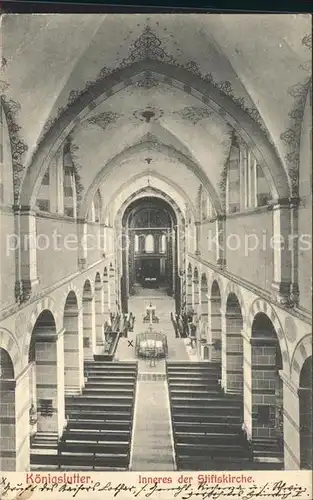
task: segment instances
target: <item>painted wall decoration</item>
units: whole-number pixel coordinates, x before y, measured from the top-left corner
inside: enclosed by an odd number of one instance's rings
[[[301,82],[299,82],[289,89],[289,95],[294,99],[292,107],[288,114],[291,123],[289,127],[282,133],[280,137],[287,147],[288,151],[285,158],[287,164],[292,196],[298,196],[299,172],[300,144],[301,134],[301,130],[307,96],[312,82],[311,73],[311,61],[309,61],[299,67],[308,74]],[[302,40],[303,45],[306,50],[312,51],[312,35],[306,35]]]
[[[117,66],[113,68],[103,67],[94,81],[88,81],[84,89],[71,91],[66,106],[58,108],[56,116],[47,121],[40,141],[53,125],[61,114],[76,100],[100,81],[104,81],[108,77],[113,75],[123,68],[130,67],[133,63],[145,60],[149,60],[161,62],[169,64],[177,68],[183,68],[219,89],[225,95],[231,98],[235,104],[242,108],[260,127],[265,134],[271,139],[256,106],[247,106],[243,97],[236,96],[230,81],[216,81],[211,73],[203,74],[195,61],[190,61],[183,65],[179,63],[174,57],[166,52],[162,46],[162,41],[153,31],[150,26],[146,26],[141,34],[138,38],[130,47],[128,56],[121,61]],[[146,72],[138,86],[145,88],[150,88],[156,84],[151,73]],[[166,83],[170,83],[168,79],[166,79]]]
[[[106,111],[87,119],[87,122],[92,125],[96,125],[100,127],[102,130],[106,130],[111,124],[115,124],[118,119],[121,115],[115,112],[110,111]]]
[[[20,104],[7,96],[3,93],[1,96],[1,105],[4,111],[7,123],[10,141],[12,158],[13,175],[14,197],[14,202],[17,202],[24,167],[23,162],[24,156],[28,149],[28,147],[21,135],[21,128],[18,123],[18,115],[21,108]],[[10,86],[6,82],[2,82],[2,91],[4,91]]]
[[[213,115],[213,111],[211,111],[206,108],[195,107],[191,106],[193,107],[185,107],[173,113],[175,115],[177,115],[184,120],[189,121],[193,124],[195,125],[196,124],[200,121],[204,119],[208,118]]]

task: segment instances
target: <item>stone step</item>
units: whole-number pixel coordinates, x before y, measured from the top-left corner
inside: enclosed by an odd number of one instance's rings
[[[172,400],[172,410],[173,416],[181,414],[195,414],[199,413],[207,415],[213,415],[219,417],[225,414],[225,412],[228,413],[240,415],[242,410],[237,406],[231,405],[225,405],[221,406],[219,403],[201,404],[193,404],[192,406],[182,401],[182,403],[177,405]]]
[[[133,394],[110,394],[104,393],[106,394],[85,394],[78,396],[66,397],[65,402],[66,406],[74,404],[89,404],[93,405],[98,404],[105,404],[109,403],[116,404],[127,404],[132,403],[133,399]]]
[[[104,379],[105,380],[98,380],[92,381],[88,380],[85,386],[85,390],[100,389],[127,389],[134,390],[135,385],[136,381],[135,379],[132,381],[124,381],[121,383],[120,381],[116,381],[112,380],[112,381]]]
[[[127,382],[135,382],[136,380],[136,375],[122,375],[102,374],[104,375],[98,374],[89,374],[87,378],[88,382],[86,383],[104,382],[112,382],[117,381],[122,384],[122,383]]]
[[[82,397],[88,397],[92,396],[97,397],[102,397],[106,396],[111,397],[128,396],[133,397],[134,392],[134,388],[132,387],[126,387],[122,388],[119,386],[113,388],[111,387],[91,387],[87,386],[83,389],[82,393]]]
[[[125,441],[129,442],[131,436],[130,434],[130,430],[116,430],[113,432],[110,430],[103,431],[101,429],[98,431],[92,429],[90,430],[82,428],[80,429],[72,430],[67,430],[63,433],[62,438],[63,441],[73,440],[75,441],[79,440],[95,442],[109,441],[115,441],[119,442],[121,441]]]
[[[116,412],[120,411],[125,412],[130,412],[132,408],[132,400],[128,403],[114,403],[110,400],[108,400],[107,403],[99,402],[100,403],[84,401],[72,402],[68,402],[66,405],[66,412],[73,410],[79,410],[81,411],[88,410],[95,413],[100,412]]]
[[[173,400],[177,398],[179,399],[183,398],[190,399],[203,398],[207,400],[214,397],[214,396],[218,396],[220,394],[218,390],[218,389],[203,390],[199,389],[172,389],[171,387],[170,391],[171,397]]]
[[[176,453],[180,455],[199,456],[203,456],[207,458],[211,457],[213,460],[217,457],[230,457],[241,458],[248,457],[248,453],[246,449],[242,446],[238,444],[229,443],[221,444],[211,444],[202,443],[198,444],[192,443],[184,444],[186,443],[175,443]]]
[[[241,427],[240,423],[226,423],[220,422],[173,422],[173,430],[175,434],[180,432],[187,433],[192,433],[196,432],[201,433],[215,433],[219,434],[224,432],[226,428],[226,430],[231,433],[239,435],[241,432]]]
[[[177,470],[196,471],[202,470],[209,471],[221,471],[236,470],[234,471],[243,470],[252,470],[252,464],[251,460],[247,457],[242,457],[238,460],[235,459],[235,457],[229,457],[229,460],[226,456],[222,457],[218,457],[211,459],[201,456],[191,456],[187,454],[185,455],[180,455],[176,458]]]
[[[95,431],[108,431],[112,433],[121,431],[130,432],[131,430],[132,424],[130,420],[123,421],[113,420],[101,421],[103,420],[94,420],[90,419],[90,420],[79,418],[81,419],[73,420],[71,419],[68,421],[67,430],[83,430],[88,431],[86,430]]]
[[[95,454],[102,453],[127,454],[130,447],[130,441],[121,442],[119,441],[105,441],[100,443],[84,440],[67,440],[64,442],[60,442],[58,447],[59,453],[63,454],[64,453],[68,452],[80,454],[92,453]]]
[[[72,409],[68,408],[66,409],[70,419],[74,419],[76,421],[80,420],[81,421],[88,420],[104,422],[107,421],[124,421],[128,422],[131,418],[131,413],[129,410],[125,411],[110,411],[108,410],[104,411],[98,410],[100,411],[90,411],[90,407],[86,408],[74,408]]]
[[[178,408],[173,412],[172,417],[174,424],[182,422],[197,423],[224,423],[228,425],[230,423],[237,424],[241,424],[241,414],[237,413],[238,414],[229,415],[225,414],[225,411],[219,415],[211,414],[206,414],[203,412],[196,412],[188,413],[184,412],[182,408]]]
[[[228,432],[222,433],[199,433],[179,432],[175,432],[174,437],[176,444],[185,444],[189,446],[189,444],[196,444],[200,445],[205,444],[216,446],[217,445],[228,445],[226,444],[242,445],[243,436],[240,436],[239,433],[232,433]]]
[[[209,406],[233,408],[238,409],[236,408],[241,408],[242,404],[241,401],[229,400],[221,395],[216,397],[207,395],[199,397],[197,394],[195,397],[180,397],[171,395],[171,402],[173,407],[180,406],[186,406],[190,405],[190,407],[194,407],[195,405],[204,406],[208,405]]]
[[[60,456],[38,455],[31,454],[30,459],[32,467],[37,465],[44,465],[61,467],[70,465],[73,466],[78,466],[78,470],[92,470],[98,467],[104,466],[105,467],[109,467],[109,470],[114,470],[117,468],[127,469],[129,464],[129,457],[127,453],[116,454],[114,453],[99,454],[95,455],[92,453],[79,454],[66,452],[61,454]]]

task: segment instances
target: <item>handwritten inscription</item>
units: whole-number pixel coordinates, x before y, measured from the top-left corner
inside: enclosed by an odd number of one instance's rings
[[[50,481],[42,483],[40,474],[28,474],[28,485],[20,483],[14,484],[4,477],[0,478],[0,500],[7,500],[11,499],[18,500],[29,498],[34,492],[57,493],[65,493],[70,494],[72,498],[82,497],[88,492],[106,492],[106,498],[117,498],[127,492],[127,498],[159,498],[187,500],[192,499],[211,499],[215,500],[232,499],[250,500],[258,498],[269,499],[274,498],[284,500],[297,498],[301,500],[306,500],[310,498],[310,493],[306,487],[291,483],[289,484],[284,481],[267,482],[261,485],[251,484],[211,484],[206,481],[199,482],[193,486],[189,480],[185,481],[181,478],[181,484],[166,485],[162,483],[129,485],[122,482],[115,484],[111,482],[89,481],[72,484],[68,481],[59,484],[57,475],[50,477]],[[166,496],[162,495],[166,492]]]

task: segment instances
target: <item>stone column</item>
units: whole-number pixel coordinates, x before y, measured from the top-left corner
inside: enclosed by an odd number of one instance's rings
[[[64,381],[65,387],[65,395],[80,394],[84,383],[83,356],[83,335],[82,308],[79,310],[75,309],[71,310],[66,310],[64,316],[64,371],[65,377]]]
[[[78,266],[80,270],[82,270],[86,269],[87,265],[88,245],[88,238],[87,236],[88,228],[86,220],[82,219],[77,219],[77,228],[78,250]]]
[[[224,385],[225,392],[229,392],[237,394],[243,394],[243,349],[242,328],[243,324],[241,315],[234,313],[226,313],[226,324],[225,347],[222,348],[226,350],[224,353],[224,362],[226,365],[226,374],[225,387]]]
[[[36,286],[39,283],[37,273],[37,251],[36,244],[37,240],[36,225],[36,213],[34,209],[30,207],[15,207],[15,227],[16,233],[20,238],[19,243],[17,246],[17,262],[19,263],[17,271],[18,278],[15,285],[16,295],[17,299],[27,300],[29,299]]]
[[[102,284],[96,283],[95,288],[95,317],[96,339],[96,345],[100,346],[104,344],[104,333],[103,329],[104,317],[103,312],[104,314],[104,297],[103,288]]]
[[[201,223],[200,221],[196,221],[195,223],[196,237],[195,241],[196,243],[195,250],[195,254],[199,256],[201,253],[200,249],[201,239]]]
[[[59,438],[63,433],[65,422],[64,380],[64,329],[57,334],[48,327],[42,327],[40,332],[36,333],[36,372],[37,406],[38,416],[37,429],[38,433],[47,433],[56,434]]]
[[[15,397],[15,406],[16,428],[15,436],[16,438],[16,471],[28,471],[30,467],[30,411],[32,399],[30,392],[30,378],[32,365],[28,364],[21,374],[16,378]]]
[[[284,415],[284,466],[286,470],[300,470],[300,419],[299,396],[298,388],[294,384],[285,373],[281,369],[280,376],[283,382]]]
[[[96,349],[96,340],[95,309],[95,305],[94,296],[91,295],[83,298],[83,340],[84,360],[92,360]]]
[[[209,340],[210,350],[210,361],[215,362],[221,362],[222,334],[221,320],[220,303],[220,299],[218,299],[211,297],[208,303],[209,308],[208,323]]]
[[[188,272],[187,271],[186,290],[186,311],[187,313],[191,311],[193,308],[193,289],[192,278],[192,274],[188,274]]]
[[[276,358],[277,343],[276,339],[252,338],[251,343],[252,383],[252,439],[257,438],[277,438],[277,432],[275,428],[276,400],[276,379],[277,375]]]
[[[110,309],[112,313],[115,313],[117,309],[116,300],[116,289],[115,272],[114,268],[110,268],[109,273],[109,277],[110,297]]]
[[[244,403],[243,413],[244,419],[245,429],[247,433],[247,437],[250,441],[252,437],[252,351],[250,339],[245,331],[243,329],[242,333],[243,337],[243,341],[244,373],[243,397]]]
[[[291,282],[292,264],[289,237],[291,229],[290,220],[290,204],[288,199],[283,200],[278,200],[278,202],[272,206],[273,214],[273,235],[275,239],[273,243],[273,263],[274,273],[272,287],[274,297],[281,305],[288,305],[290,302],[290,294]]]
[[[109,284],[108,277],[106,274],[103,279],[103,307],[104,321],[109,321],[110,319],[110,289]]]
[[[217,265],[221,268],[224,268],[226,265],[225,239],[226,222],[226,218],[225,214],[219,214],[216,219],[216,261]]]
[[[3,471],[16,471],[16,421],[15,398],[15,393],[16,383],[14,379],[0,379],[0,455],[0,469]]]

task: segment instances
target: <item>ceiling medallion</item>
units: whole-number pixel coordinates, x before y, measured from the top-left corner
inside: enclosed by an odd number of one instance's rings
[[[194,125],[198,123],[200,121],[204,119],[208,118],[212,116],[213,112],[205,108],[195,107],[185,107],[180,110],[173,113],[177,115],[184,120],[189,121],[191,121]]]
[[[149,123],[152,121],[156,121],[162,117],[164,113],[163,110],[157,109],[150,106],[149,106],[143,110],[135,110],[133,114],[134,117],[139,120],[144,122]]]

